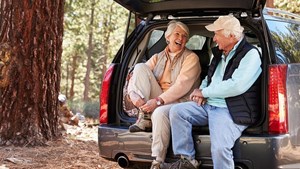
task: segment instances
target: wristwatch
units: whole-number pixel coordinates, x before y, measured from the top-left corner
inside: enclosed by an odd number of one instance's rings
[[[157,106],[159,106],[163,105],[163,102],[160,100],[163,100],[158,97],[155,98]]]

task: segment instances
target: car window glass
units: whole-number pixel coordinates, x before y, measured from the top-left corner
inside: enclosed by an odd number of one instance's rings
[[[164,34],[164,31],[160,30],[154,30],[151,34],[150,39],[148,45],[148,49],[149,49],[161,39]]]
[[[256,47],[260,53],[261,54],[262,54],[262,50],[261,47],[260,42],[255,34],[250,30],[244,32],[245,36],[245,37],[248,43],[249,43]]]
[[[190,37],[189,41],[187,42],[186,47],[191,50],[200,50],[202,49],[206,39],[207,38],[199,35],[192,35],[194,36]]]
[[[139,23],[139,21],[137,21],[135,14],[132,14],[130,18],[128,30],[126,39],[127,38],[128,38],[131,33],[133,33]],[[124,26],[125,29],[128,23],[125,25]]]
[[[292,23],[284,22],[277,23],[279,22],[277,21],[267,21],[269,29],[270,29],[276,52],[278,60],[281,62],[286,63],[299,63],[300,61],[300,51],[298,50],[300,47],[300,41],[299,43],[300,35],[300,25]]]

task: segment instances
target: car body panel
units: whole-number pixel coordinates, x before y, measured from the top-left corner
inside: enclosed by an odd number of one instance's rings
[[[142,16],[146,16],[151,13],[154,14],[170,13],[168,14],[176,13],[180,12],[183,16],[187,14],[183,11],[202,11],[202,13],[207,10],[207,14],[211,13],[216,10],[219,11],[231,11],[235,10],[244,11],[251,11],[257,13],[259,6],[264,7],[266,0],[228,0],[224,1],[216,0],[212,0],[208,1],[204,0],[163,0],[159,1],[147,0],[114,0],[118,3],[129,10],[134,12]]]
[[[290,141],[290,134],[280,135],[266,135],[244,135],[237,141],[233,150],[236,163],[242,163],[248,167],[248,169],[257,169],[255,168],[264,169],[287,168],[293,166],[300,167],[300,146],[293,146]],[[130,133],[126,127],[101,125],[98,129],[99,133],[99,147],[101,156],[108,158],[116,158],[121,155],[126,155],[130,161],[145,162],[152,162],[151,151],[152,133],[146,132]],[[196,150],[196,159],[201,160],[202,164],[202,167],[208,168],[212,167],[212,163],[210,149],[210,139],[209,135],[204,135],[198,134],[194,136],[194,142]],[[173,161],[177,158],[173,153],[171,149],[169,149],[167,161]],[[268,161],[274,163],[265,163],[261,161]]]
[[[290,64],[288,65],[287,74],[287,83],[286,81],[287,89],[287,98],[288,106],[287,111],[290,112],[295,112],[293,113],[289,113],[288,121],[289,131],[291,138],[291,145],[294,146],[300,146],[300,64]]]
[[[127,155],[128,156],[130,160],[137,161],[142,161],[147,162],[147,158],[145,159],[145,156],[150,157],[151,157],[151,155],[152,133],[148,132],[145,132],[131,133],[128,131],[128,127],[123,127],[123,128],[117,125],[101,125],[98,130],[99,140],[99,146],[100,152],[102,157],[110,158],[113,157],[117,157],[119,153],[123,153]],[[148,159],[148,163],[152,161],[152,159]],[[140,158],[138,157],[142,155],[144,155],[144,157]]]

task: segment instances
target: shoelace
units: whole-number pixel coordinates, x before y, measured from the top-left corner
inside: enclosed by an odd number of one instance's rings
[[[186,159],[181,159],[171,165],[169,169],[178,169],[182,167],[180,166],[186,166],[184,165],[189,166],[192,164]]]
[[[186,161],[183,159],[181,159],[177,161],[171,165],[169,169],[179,169],[181,165],[181,163],[185,163]]]
[[[192,164],[186,159],[183,159],[182,161],[182,165],[187,164],[188,165]]]

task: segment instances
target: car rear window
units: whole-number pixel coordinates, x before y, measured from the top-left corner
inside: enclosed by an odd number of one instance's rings
[[[298,24],[285,22],[275,21],[267,21],[269,29],[270,29],[276,52],[279,64],[280,63],[300,63],[300,49],[299,51],[300,45],[300,25]]]
[[[194,36],[190,37],[189,41],[187,42],[186,47],[191,50],[202,50],[204,44],[206,40],[206,37],[198,35],[192,35]]]

